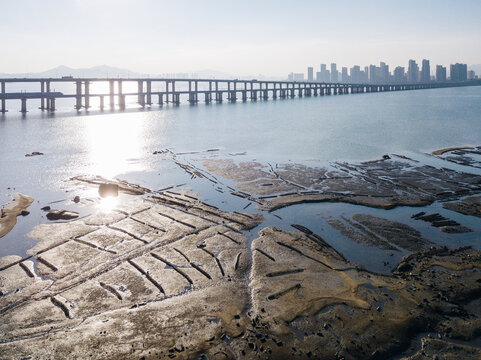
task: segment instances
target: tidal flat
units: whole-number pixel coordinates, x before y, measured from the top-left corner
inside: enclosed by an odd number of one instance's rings
[[[152,189],[117,179],[83,176],[67,179],[69,201],[36,204],[39,212],[70,210],[79,213],[74,219],[40,220],[26,235],[35,242],[24,253],[10,254],[0,259],[0,357],[6,359],[25,358],[40,359],[63,358],[129,359],[190,358],[224,359],[277,358],[321,359],[386,359],[479,358],[481,329],[481,280],[480,211],[481,175],[468,171],[481,166],[481,146],[433,152],[434,166],[401,154],[379,154],[379,160],[364,162],[334,162],[324,167],[290,162],[280,163],[246,160],[240,153],[223,156],[214,149],[188,156],[162,148],[151,155],[184,173],[188,181]],[[104,184],[116,187],[115,198],[95,195]]]

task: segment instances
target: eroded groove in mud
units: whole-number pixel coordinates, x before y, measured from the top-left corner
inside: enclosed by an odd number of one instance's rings
[[[256,251],[257,251],[268,258],[269,259],[274,262],[276,261],[275,258],[274,258],[262,250],[258,248],[253,249]]]
[[[158,255],[154,253],[151,253],[151,256],[162,262],[168,266],[169,266],[175,271],[183,277],[192,285],[193,285],[193,282],[189,276],[181,270],[175,265],[167,260]]]
[[[208,254],[215,259],[216,262],[218,267],[219,268],[222,275],[223,276],[225,276],[224,270],[221,264],[219,259],[211,252],[208,250],[204,248],[201,248],[201,250],[202,250]]]
[[[31,258],[32,258],[32,256],[28,256],[28,257],[23,258],[8,264],[0,268],[0,272],[1,271],[5,270],[22,262]]]
[[[158,214],[182,225],[189,227],[193,229],[197,229],[196,226],[193,225],[177,219],[175,217],[171,216],[158,212],[157,212]]]
[[[115,251],[103,248],[100,247],[96,245],[86,241],[79,239],[77,239],[73,240],[81,244],[94,248],[94,249],[104,251],[113,254],[117,254]]]
[[[299,273],[304,272],[304,269],[291,269],[293,270],[288,270],[280,271],[269,273],[266,274],[266,277],[275,277],[282,276]]]
[[[240,257],[242,253],[238,253],[236,257],[234,268],[234,270],[238,270],[240,259]]]
[[[209,274],[197,265],[195,263],[191,262],[190,261],[190,265],[195,269],[210,280],[212,279],[210,275],[211,274]]]
[[[46,260],[39,256],[36,257],[37,261],[38,261],[52,270],[56,272],[57,270],[58,272],[58,268]]]
[[[300,255],[310,259],[330,269],[334,269],[332,267],[325,263],[321,261],[306,254],[292,246],[278,241],[277,244],[281,246],[285,247],[299,254]]]
[[[99,282],[99,285],[107,291],[111,293],[119,299],[117,300],[121,300],[122,301],[123,299],[121,295],[114,287],[109,285],[102,282]]]
[[[145,240],[140,238],[133,234],[125,230],[114,226],[108,225],[107,226],[107,227],[113,230],[115,230],[123,233],[131,237],[136,240],[143,242],[144,244],[148,244],[148,241]]]
[[[19,265],[22,269],[26,273],[28,277],[33,278],[35,278],[35,276],[27,266],[22,262],[20,262]]]
[[[218,230],[217,234],[225,237],[231,241],[238,245],[240,245],[240,242],[227,235],[226,234],[219,231]]]
[[[159,291],[165,295],[165,292],[161,285],[154,279],[151,277],[149,273],[144,270],[137,264],[132,260],[130,258],[128,261],[129,265],[130,264],[138,271],[148,279],[155,287],[159,289]]]
[[[180,254],[180,255],[186,259],[186,261],[190,263],[190,261],[188,257],[181,251],[178,249],[174,247],[173,246],[173,250]]]
[[[51,296],[50,299],[53,305],[54,305],[61,309],[62,311],[68,319],[71,319],[72,317],[69,310],[68,306],[61,301],[56,298],[57,297]]]
[[[151,228],[155,230],[162,231],[162,232],[166,232],[166,230],[153,225],[149,224],[134,217],[133,218],[134,214],[130,217],[129,217],[130,219],[136,222]],[[134,215],[141,213],[139,212]]]
[[[270,300],[274,300],[278,299],[283,296],[293,291],[297,290],[301,288],[301,284],[299,283],[289,288],[282,291],[268,296],[267,299]]]

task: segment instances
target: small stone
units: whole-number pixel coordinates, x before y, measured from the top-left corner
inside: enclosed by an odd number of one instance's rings
[[[46,207],[42,207],[41,210],[44,211],[50,211],[51,209],[51,207],[49,206],[44,206]]]
[[[76,212],[64,210],[52,210],[47,214],[47,218],[50,220],[68,220],[77,218],[80,215]]]
[[[29,215],[31,213],[27,210],[22,210],[20,214],[20,215],[25,216]]]
[[[75,196],[73,201],[76,203],[79,203],[80,202],[80,198],[77,194],[77,196]]]

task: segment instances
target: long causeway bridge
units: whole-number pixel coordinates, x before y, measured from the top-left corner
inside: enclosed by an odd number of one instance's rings
[[[157,99],[160,106],[167,103],[180,104],[181,96],[186,98],[189,103],[194,104],[200,101],[207,103],[215,102],[220,103],[224,101],[234,102],[238,100],[245,101],[249,100],[254,101],[281,98],[288,98],[309,96],[339,95],[378,92],[411,90],[452,87],[481,85],[481,80],[474,80],[463,82],[396,84],[358,84],[287,81],[280,81],[225,79],[198,79],[164,78],[75,78],[67,76],[60,78],[8,78],[0,79],[0,113],[7,113],[6,100],[21,100],[20,112],[27,113],[27,100],[34,99],[40,99],[40,107],[42,111],[54,112],[56,99],[71,98],[75,100],[74,108],[78,111],[91,108],[91,98],[99,98],[99,107],[101,111],[107,106],[112,110],[116,109],[123,110],[126,106],[126,97],[137,96],[137,103],[142,107],[153,105],[153,99]],[[40,92],[7,92],[5,86],[10,83],[27,83],[39,85]],[[65,93],[57,91],[51,91],[52,85],[60,83],[73,83],[73,93]],[[108,84],[108,92],[91,92],[91,88],[97,83]],[[129,84],[132,89],[132,83],[137,83],[137,91],[123,92],[124,84]]]

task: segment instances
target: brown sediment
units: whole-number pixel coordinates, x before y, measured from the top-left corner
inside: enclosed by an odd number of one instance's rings
[[[444,208],[461,213],[461,214],[473,216],[481,218],[481,196],[473,196],[454,202],[450,202],[442,204]]]
[[[465,147],[461,146],[463,147],[451,147],[437,150],[432,152],[433,155],[441,155],[447,152],[449,152],[455,150],[473,149],[474,149],[474,147],[464,146]]]
[[[75,181],[81,182],[94,185],[114,185],[118,186],[118,191],[126,194],[133,195],[141,195],[146,194],[151,192],[151,190],[138,185],[129,183],[125,181],[117,180],[111,180],[98,176],[91,177],[87,176],[77,176],[70,179],[70,180]]]
[[[16,194],[9,204],[5,205],[0,211],[0,238],[4,236],[8,233],[13,229],[17,222],[17,216],[19,215],[31,205],[34,199],[33,198],[19,193],[20,194]]]

